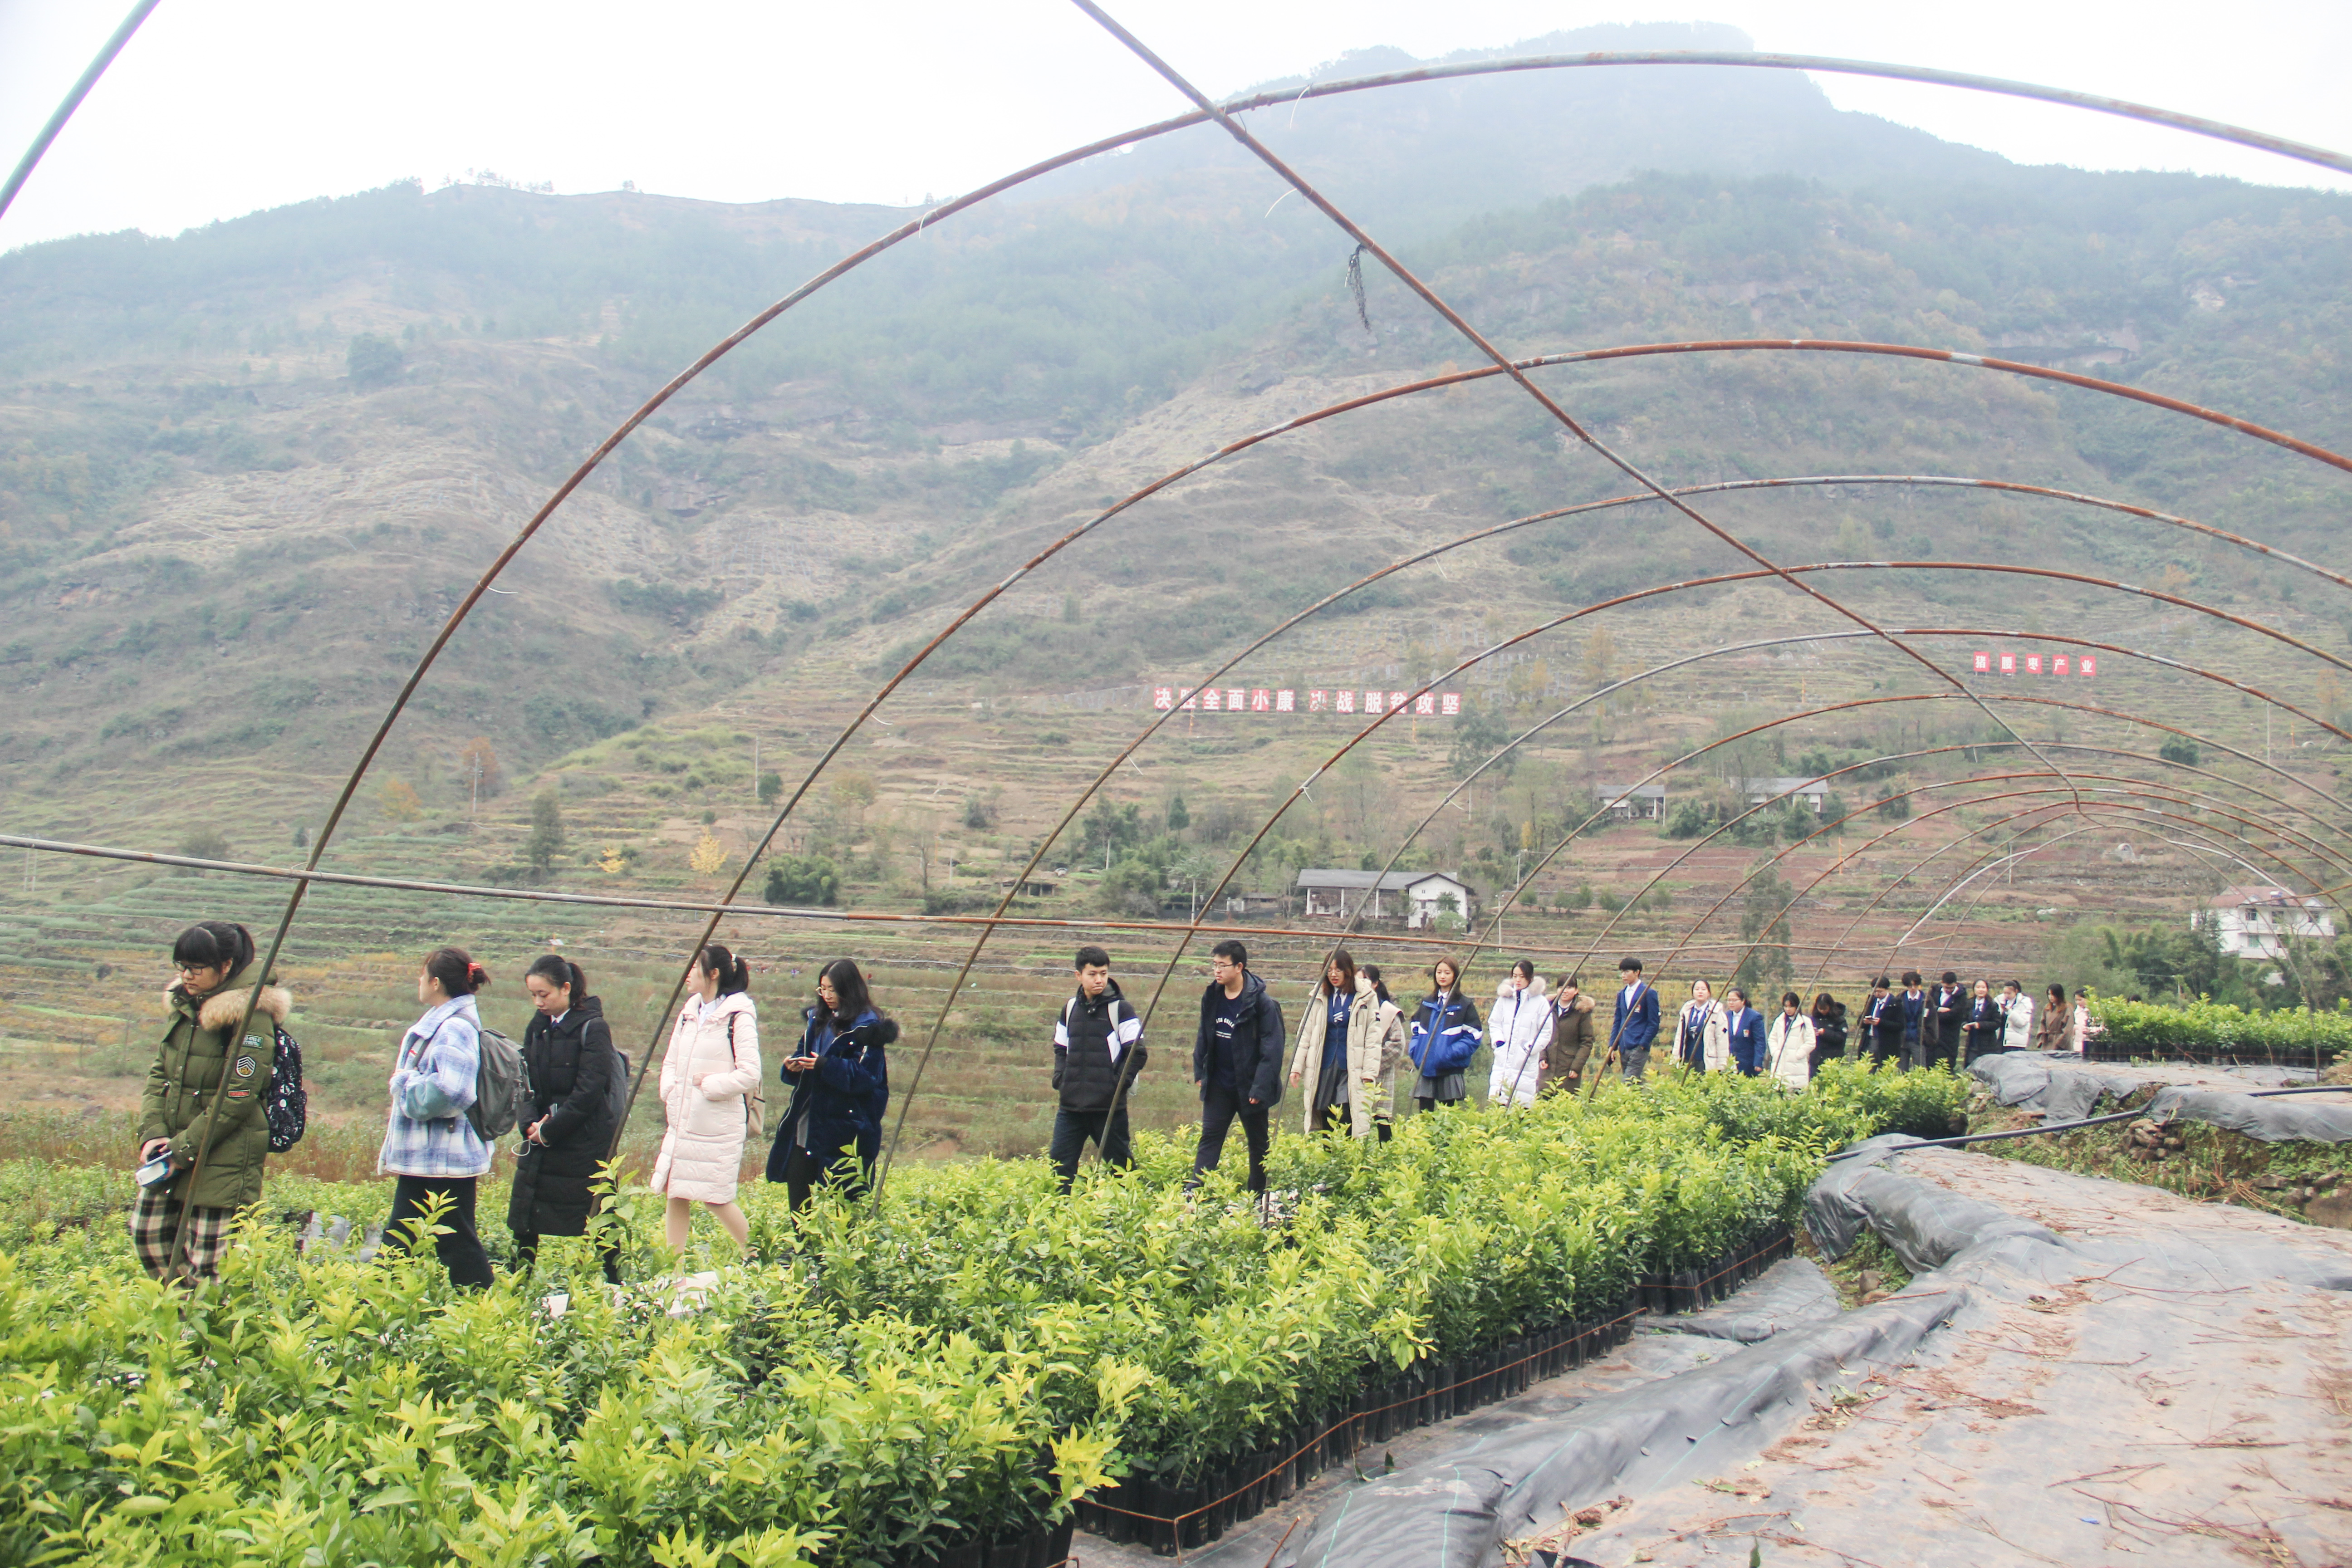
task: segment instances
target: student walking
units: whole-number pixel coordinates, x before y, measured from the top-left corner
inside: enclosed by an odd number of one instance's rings
[[[1149,1060],[1139,1016],[1111,977],[1109,954],[1100,946],[1081,946],[1075,954],[1076,993],[1062,1007],[1055,1025],[1053,1085],[1059,1097],[1049,1154],[1061,1192],[1068,1193],[1087,1142],[1091,1139],[1104,1165],[1124,1170],[1133,1166],[1126,1094]]]
[[[550,952],[533,960],[522,981],[536,1010],[525,1029],[521,1050],[528,1075],[530,1095],[518,1129],[521,1140],[507,1217],[518,1272],[532,1268],[543,1236],[583,1237],[599,1204],[593,1184],[613,1144],[618,1106],[626,1100],[626,1082],[599,999],[590,994],[583,971],[565,958]],[[619,1241],[608,1234],[598,1246],[606,1279],[620,1283]]]
[[[2073,1019],[2063,984],[2053,984],[2047,989],[2045,1004],[2042,1011],[2035,1048],[2045,1052],[2070,1053],[2076,1049],[2073,1040]]]
[[[1481,1042],[1481,1025],[1475,1009],[1463,991],[1461,968],[1453,958],[1439,958],[1430,970],[1432,990],[1414,1009],[1409,1030],[1409,1056],[1419,1075],[1414,1092],[1417,1109],[1425,1112],[1441,1104],[1455,1104],[1466,1098],[1466,1070]]]
[[[2001,1001],[2005,1026],[2003,1047],[2013,1051],[2032,1049],[2035,1043],[2033,1003],[2023,992],[2020,983],[2013,979],[2003,984]]]
[[[1493,1048],[1487,1103],[1523,1107],[1533,1105],[1554,1037],[1555,1012],[1531,961],[1519,959],[1500,984],[1488,1022]]]
[[[858,966],[846,958],[833,961],[818,973],[816,1004],[803,1010],[804,1032],[793,1053],[781,1065],[782,1080],[791,1088],[791,1099],[766,1164],[766,1180],[787,1184],[789,1206],[796,1213],[807,1208],[815,1186],[840,1184],[853,1198],[868,1191],[878,1155],[889,1091],[886,1048],[899,1038],[899,1026],[878,1011]]]
[[[1406,1054],[1406,1038],[1401,1010],[1380,996],[1374,984],[1342,948],[1332,952],[1310,1005],[1304,1009],[1287,1079],[1294,1088],[1314,1075],[1302,1122],[1307,1132],[1346,1130],[1354,1137],[1376,1136],[1384,1142],[1391,1137],[1396,1068]]]
[[[1370,982],[1375,993],[1383,1003],[1392,1002],[1392,998],[1384,983],[1381,965],[1366,964],[1360,969],[1360,974]]]
[[[1870,998],[1860,1024],[1863,1032],[1862,1040],[1874,1066],[1883,1068],[1889,1060],[1900,1061],[1903,1038],[1903,1019],[1901,1010],[1893,994],[1891,981],[1883,975],[1874,981]]]
[[[1193,1078],[1202,1103],[1202,1121],[1192,1174],[1185,1182],[1186,1192],[1196,1191],[1207,1173],[1215,1169],[1234,1120],[1241,1121],[1247,1151],[1247,1191],[1261,1194],[1265,1189],[1265,1162],[1270,1137],[1270,1112],[1280,1098],[1285,1026],[1280,1007],[1260,978],[1248,970],[1246,947],[1237,940],[1226,939],[1212,948],[1211,979],[1202,994],[1193,1051]]]
[[[1554,994],[1555,1023],[1549,1066],[1540,1093],[1580,1091],[1595,1047],[1594,1000],[1581,991],[1580,976],[1558,976]]]
[[[1758,1076],[1764,1063],[1766,1022],[1759,1011],[1749,1005],[1745,990],[1736,986],[1727,990],[1723,1027],[1727,1045],[1733,1066],[1744,1076]]]
[[[1831,1058],[1842,1058],[1846,1053],[1848,1036],[1848,1008],[1824,990],[1817,994],[1810,1014],[1815,1041],[1810,1070],[1817,1075],[1822,1064]]]
[[[749,964],[721,945],[710,944],[689,965],[687,997],[674,1026],[659,1078],[667,1124],[649,1186],[665,1196],[665,1240],[672,1254],[682,1254],[689,1239],[693,1205],[698,1201],[711,1212],[740,1250],[749,1247],[749,1223],[735,1202],[745,1143],[761,1131],[763,1081],[756,1007],[748,994]]]
[[[1939,1062],[1948,1067],[1955,1065],[1960,1037],[1960,1022],[1970,1000],[1967,989],[1958,984],[1956,971],[1947,970],[1931,994],[1931,1003],[1934,1018],[1934,1035],[1928,1045],[1927,1065],[1932,1066]]]
[[[1627,956],[1620,963],[1621,990],[1616,999],[1610,1042],[1610,1051],[1619,1058],[1622,1079],[1636,1081],[1644,1076],[1652,1047],[1659,1032],[1660,1010],[1655,990],[1643,980],[1642,960]]]
[[[277,1028],[290,1010],[290,994],[275,984],[264,985],[248,1026],[245,1010],[255,980],[253,939],[242,925],[211,921],[189,927],[175,939],[172,960],[176,977],[163,994],[168,1018],[142,1091],[138,1135],[139,1189],[129,1216],[134,1252],[152,1278],[215,1278],[236,1211],[259,1202],[269,1141],[263,1103],[275,1065]],[[179,1229],[183,1206],[194,1196],[184,1246]]]
[[[1910,970],[1903,974],[1904,990],[1896,1004],[1901,1016],[1902,1047],[1898,1063],[1904,1069],[1927,1067],[1934,1025],[1933,1004],[1925,990],[1920,972]]]
[[[1780,1009],[1768,1029],[1765,1049],[1766,1069],[1777,1081],[1801,1090],[1810,1081],[1815,1038],[1812,1020],[1801,1010],[1802,1004],[1800,994],[1790,990],[1782,994]]]
[[[383,1236],[386,1248],[407,1249],[423,1239],[412,1227],[424,1226],[428,1205],[437,1199],[446,1203],[432,1246],[455,1286],[481,1289],[491,1284],[492,1270],[475,1224],[478,1181],[490,1169],[492,1151],[466,1113],[478,1099],[481,1026],[475,994],[490,978],[461,948],[442,947],[426,955],[417,978],[415,993],[425,1012],[401,1039],[389,1085],[390,1111],[378,1169],[395,1177],[394,1202]]]
[[[1960,1027],[1964,1047],[1963,1068],[1983,1057],[2003,1051],[2007,1020],[2001,1004],[1992,994],[1990,983],[1979,979],[1974,983],[1972,998],[1961,1017]]]
[[[1724,1008],[1714,997],[1709,981],[1700,979],[1693,982],[1691,997],[1678,1013],[1675,1043],[1675,1059],[1685,1068],[1699,1072],[1720,1071],[1731,1064],[1726,1032]]]

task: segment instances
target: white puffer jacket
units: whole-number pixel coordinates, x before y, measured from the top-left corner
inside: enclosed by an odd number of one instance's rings
[[[653,1190],[671,1196],[714,1204],[734,1201],[748,1130],[749,1095],[762,1086],[756,1008],[749,995],[737,992],[706,1003],[699,997],[689,998],[677,1021],[659,1079],[667,1126],[650,1182]]]
[[[1801,1012],[1792,1016],[1784,1011],[1774,1015],[1767,1031],[1767,1072],[1780,1082],[1801,1090],[1808,1085],[1811,1073],[1810,1058],[1816,1043],[1812,1019]]]
[[[1517,989],[1507,976],[1500,984],[1488,1021],[1489,1037],[1494,1050],[1487,1102],[1532,1105],[1540,1088],[1541,1062],[1550,1045],[1557,1016],[1540,976],[1530,981],[1526,989]]]

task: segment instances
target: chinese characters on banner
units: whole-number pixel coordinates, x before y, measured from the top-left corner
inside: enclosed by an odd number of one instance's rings
[[[2037,653],[2017,654],[1979,651],[1971,655],[1972,672],[1978,674],[1999,673],[2002,675],[2037,675],[2095,677],[2097,670],[2097,656],[2086,653],[2074,658],[2063,654],[2046,656]]]
[[[1413,717],[1459,717],[1463,710],[1460,692],[1419,692],[1317,689],[1302,693],[1295,689],[1203,688],[1160,685],[1150,689],[1153,710],[1214,712],[1381,714],[1409,710]]]

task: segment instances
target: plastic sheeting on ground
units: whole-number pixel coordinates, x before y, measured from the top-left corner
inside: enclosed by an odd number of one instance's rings
[[[2268,1142],[2306,1141],[2335,1144],[2352,1142],[2352,1093],[2254,1098],[2229,1087],[2234,1074],[2196,1066],[2084,1064],[2075,1058],[2019,1052],[1981,1057],[1969,1070],[2000,1105],[2042,1110],[2052,1122],[2086,1119],[2103,1097],[2123,1098],[2151,1087],[2158,1090],[2147,1111],[2156,1120],[2187,1119],[2213,1125]]]
[[[2098,1321],[2099,1347],[2079,1375],[2065,1362],[2029,1361],[2033,1375],[2071,1380],[2048,1451],[2001,1451],[1985,1482],[2001,1497],[2000,1524],[2055,1543],[2083,1526],[2081,1500],[2051,1490],[2049,1478],[2070,1474],[2085,1430],[2140,1436],[2142,1388],[2110,1370],[2152,1354],[2209,1358],[2216,1352],[2181,1347],[2180,1304],[2200,1292],[2233,1303],[2244,1289],[2352,1291],[2352,1256],[2256,1233],[2222,1241],[2154,1227],[2125,1237],[2074,1237],[1960,1191],[1884,1167],[1901,1137],[1885,1137],[1820,1178],[1807,1196],[1807,1226],[1827,1252],[1842,1254],[1868,1226],[1917,1273],[1896,1297],[1822,1323],[1788,1330],[1716,1362],[1470,1440],[1454,1451],[1342,1492],[1275,1557],[1281,1568],[1497,1568],[1507,1543],[1559,1529],[1569,1512],[1627,1493],[1636,1505],[1570,1548],[1574,1558],[1606,1563],[1653,1560],[1641,1534],[1683,1499],[1727,1503],[1714,1478],[1738,1473],[1818,1414],[1817,1394],[1919,1358],[1938,1359],[1971,1336],[1935,1329],[1983,1330],[2022,1303],[2035,1315],[2093,1281],[2116,1293]],[[1869,1527],[1902,1536],[1921,1549],[1949,1525],[1923,1504],[1915,1516],[1873,1514]],[[1962,1411],[1954,1420],[1968,1446],[1967,1400],[1985,1408],[1992,1394],[1962,1391],[1918,1408]],[[1787,1510],[1755,1513],[1759,1528],[1786,1529]],[[1993,1415],[2046,1413],[2024,1403]],[[1818,1526],[1801,1543],[1826,1542]]]
[[[1832,1284],[1816,1265],[1800,1257],[1775,1263],[1764,1275],[1719,1305],[1692,1314],[1643,1320],[1644,1327],[1751,1345],[1789,1330],[1826,1321],[1838,1316],[1843,1310]]]

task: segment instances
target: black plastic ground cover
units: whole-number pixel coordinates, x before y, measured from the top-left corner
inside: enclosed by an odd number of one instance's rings
[[[2352,1142],[2352,1095],[2291,1095],[2261,1098],[2200,1085],[2175,1085],[2160,1088],[2145,1110],[2154,1121],[2189,1120],[2219,1127],[2266,1142],[2313,1142],[2337,1144]],[[2102,1097],[2122,1098],[2162,1082],[2162,1067],[2123,1069],[2031,1053],[2002,1053],[1979,1058],[1969,1070],[2000,1105],[2042,1110],[2053,1122],[2087,1118]]]
[[[1286,1500],[1328,1467],[1350,1463],[1362,1447],[1515,1396],[1532,1385],[1607,1354],[1627,1342],[1640,1312],[1692,1312],[1718,1301],[1791,1254],[1791,1227],[1776,1223],[1704,1265],[1666,1274],[1649,1275],[1605,1318],[1539,1327],[1528,1333],[1445,1362],[1424,1360],[1404,1370],[1367,1368],[1357,1394],[1344,1408],[1321,1413],[1187,1483],[1168,1484],[1140,1476],[1091,1494],[1076,1505],[1078,1528],[1118,1542],[1147,1544],[1164,1556],[1218,1541],[1227,1530]]]
[[[1451,1455],[1346,1490],[1276,1555],[1277,1568],[1500,1568],[1504,1543],[1556,1525],[1566,1512],[1624,1492],[1637,1497],[1728,1471],[1759,1453],[1809,1415],[1821,1388],[1914,1358],[1938,1327],[1967,1316],[1977,1293],[2023,1294],[2099,1270],[2147,1269],[2176,1284],[2221,1284],[2272,1278],[2333,1290],[2352,1289],[2352,1260],[2298,1250],[2259,1236],[2225,1248],[2161,1233],[2117,1239],[2074,1239],[1941,1185],[1884,1168],[1884,1162],[1910,1139],[1890,1134],[1864,1144],[1859,1157],[1834,1165],[1808,1190],[1805,1225],[1826,1254],[1841,1257],[1868,1227],[1916,1271],[1912,1285],[1890,1299],[1821,1323],[1788,1330],[1717,1362],[1476,1438]],[[2065,1455],[2045,1456],[2053,1475]]]

